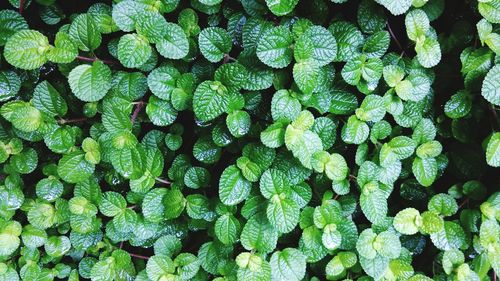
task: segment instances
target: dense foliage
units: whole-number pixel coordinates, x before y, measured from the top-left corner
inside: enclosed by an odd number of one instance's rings
[[[228,280],[346,280],[473,281],[496,280],[495,271],[500,273],[500,176],[500,118],[500,0],[121,0],[107,1],[4,0],[0,18],[0,281],[33,280]]]

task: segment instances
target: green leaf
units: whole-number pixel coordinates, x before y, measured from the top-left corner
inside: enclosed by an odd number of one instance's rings
[[[272,225],[270,224],[265,215],[260,214],[256,214],[248,220],[243,229],[240,238],[241,243],[246,250],[255,250],[263,253],[267,253],[271,252],[275,249],[278,237],[278,233]]]
[[[377,122],[383,119],[386,111],[384,105],[384,100],[381,96],[375,95],[368,95],[363,101],[360,108],[356,109],[356,115],[359,120],[364,121],[368,121]]]
[[[267,6],[272,13],[277,16],[283,16],[288,14],[291,13],[299,1],[300,0],[266,0],[266,2]]]
[[[215,235],[222,243],[227,244],[232,244],[236,242],[239,236],[241,228],[239,221],[231,214],[224,214],[217,219],[214,226]]]
[[[170,59],[179,59],[183,58],[188,54],[189,50],[189,42],[184,32],[180,26],[174,23],[166,23],[165,27],[162,30],[161,40],[156,43],[156,47],[159,53],[164,57]],[[200,50],[202,42],[200,37]]]
[[[500,165],[500,133],[496,131],[491,137],[488,142],[486,152],[486,158],[488,165],[495,167],[499,167]]]
[[[440,62],[441,58],[441,48],[439,42],[435,39],[427,37],[421,42],[417,42],[415,49],[417,53],[417,58],[419,62],[422,66],[426,68],[430,68],[436,66]]]
[[[293,39],[293,35],[287,27],[283,26],[278,26],[270,29],[265,33],[262,36],[259,40],[256,51],[257,56],[261,62],[271,67],[276,68],[283,68],[289,65],[292,60],[293,51],[292,47]]]
[[[229,101],[229,96],[228,89],[218,81],[205,81],[199,84],[194,93],[193,102],[193,107],[195,114],[197,118],[203,121],[209,121],[214,119],[219,116],[226,111]]]
[[[440,250],[446,250],[457,249],[462,248],[467,245],[465,233],[460,225],[453,222],[445,222],[443,227],[441,231],[434,233],[430,235],[432,243]]]
[[[170,102],[160,99],[155,96],[151,96],[146,107],[146,112],[149,118],[154,125],[159,126],[167,126],[171,124],[176,120],[178,112],[171,106]]]
[[[284,193],[280,194],[276,194],[271,197],[266,213],[270,224],[274,226],[279,233],[287,233],[293,230],[297,224],[299,220],[299,216],[300,212],[299,208],[295,201],[292,200],[292,198],[288,198]]]
[[[307,168],[311,168],[311,159],[313,154],[318,151],[322,151],[323,147],[321,140],[317,134],[311,131],[307,130],[304,131],[299,129],[294,128],[293,125],[288,125],[288,126],[285,132],[285,142],[286,146],[301,163]]]
[[[34,90],[32,103],[37,109],[53,116],[64,116],[68,109],[67,103],[66,102],[59,93],[48,81],[43,81],[37,85]]]
[[[478,6],[480,14],[490,22],[493,23],[500,23],[500,4],[496,1],[478,1]]]
[[[157,68],[150,72],[147,79],[147,83],[149,88],[154,95],[160,98],[165,100],[169,100],[172,93],[175,88],[176,90],[177,81],[181,75],[179,71],[175,68],[171,66],[163,66]]]
[[[383,277],[387,270],[389,265],[389,259],[381,256],[377,256],[376,258],[372,259],[368,259],[361,256],[360,259],[360,263],[363,269],[366,273],[367,274],[372,277],[376,280],[380,280]]]
[[[4,48],[4,56],[7,62],[15,67],[28,70],[39,68],[47,61],[47,54],[50,49],[48,38],[38,31],[32,30],[22,30],[9,37]]]
[[[240,110],[236,110],[229,114],[228,115],[226,119],[226,123],[229,131],[234,137],[239,138],[243,137],[245,135],[249,132],[251,124],[251,118],[249,114],[245,111]]]
[[[447,194],[441,193],[440,194],[434,195],[430,200],[428,204],[428,207],[429,211],[439,214],[443,216],[451,216],[455,214],[458,210],[458,206],[454,198]]]
[[[297,52],[301,50],[296,49],[300,46],[301,39],[311,43],[304,43],[307,47],[307,49],[302,50],[300,57],[305,60],[305,59],[315,61],[320,68],[332,62],[336,58],[337,54],[337,43],[335,39],[332,35],[326,28],[319,26],[314,25],[310,27],[301,35],[296,43],[296,46],[294,50],[295,58],[299,61],[297,58],[298,57]]]
[[[363,53],[369,58],[379,58],[383,56],[387,51],[388,48],[390,44],[390,36],[388,32],[386,31],[380,31],[376,33],[367,38],[366,42],[363,46]]]
[[[430,23],[426,13],[423,10],[417,9],[411,11],[407,14],[405,18],[405,22],[406,32],[410,40],[414,41],[423,40],[420,38],[425,36],[428,31],[430,27]]]
[[[376,257],[377,253],[376,249],[374,247],[373,242],[374,244],[376,237],[377,239],[377,234],[371,229],[367,229],[360,233],[360,234],[356,244],[356,248],[360,256],[361,256],[368,259],[373,259]]]
[[[390,259],[394,259],[399,257],[401,252],[401,244],[397,235],[392,231],[386,231],[379,233],[373,243],[374,249],[382,256]]]
[[[271,273],[274,279],[279,280],[283,280],[298,281],[303,279],[305,275],[306,271],[306,258],[301,251],[293,248],[286,248],[281,251],[277,251],[272,254],[270,261],[271,269]]]
[[[77,98],[83,101],[90,102],[98,101],[104,97],[111,88],[111,80],[112,80],[110,68],[101,61],[96,61],[91,65],[80,65],[76,67],[69,73],[68,80],[71,90]]]
[[[110,191],[109,191],[102,194],[102,197],[99,203],[99,209],[102,214],[109,217],[114,217],[121,213],[125,211],[126,205],[126,201],[123,197],[123,196],[116,192]]]
[[[0,101],[6,101],[16,96],[18,93],[21,87],[21,81],[19,77],[15,72],[11,71],[3,71],[1,72],[0,73]]]
[[[69,29],[69,35],[73,41],[77,44],[79,49],[83,51],[93,51],[98,48],[102,41],[102,37],[96,24],[91,14],[81,14],[74,18]]]
[[[350,116],[347,122],[342,129],[342,134],[341,132],[342,140],[347,143],[360,144],[366,141],[369,135],[369,129],[368,125],[364,122],[359,120],[356,116],[352,115],[354,116]]]
[[[444,108],[445,114],[450,118],[456,119],[464,117],[471,111],[472,107],[472,98],[468,92],[464,91],[460,91],[455,94],[451,96],[450,100],[447,101]]]
[[[113,20],[116,24],[122,31],[129,32],[135,30],[135,24],[138,18],[142,11],[146,8],[146,4],[136,1],[129,0],[125,1],[122,1],[113,6],[112,12],[112,16]]]
[[[47,54],[47,59],[53,62],[58,63],[69,63],[73,61],[77,57],[78,53],[78,47],[72,42],[70,36],[66,33],[61,31],[56,34],[55,41],[55,47],[51,48]]]
[[[422,219],[420,215],[419,211],[413,208],[407,208],[398,212],[394,218],[393,224],[395,229],[399,232],[406,235],[412,235],[418,232],[420,226],[422,222]]]
[[[387,201],[384,195],[381,191],[374,189],[376,190],[369,191],[366,195],[364,190],[360,197],[360,205],[363,213],[369,221],[375,224],[379,224],[386,218],[387,212]]]
[[[22,229],[21,224],[16,221],[10,221],[3,224],[0,229],[0,242],[3,246],[0,250],[0,256],[8,256],[15,252],[20,245],[20,241],[19,237],[21,233]]]
[[[173,261],[167,256],[163,255],[154,255],[147,261],[146,268],[147,275],[150,280],[157,280],[173,278],[175,270],[175,265]]]
[[[125,67],[132,68],[138,67],[144,64],[149,58],[151,56],[152,50],[146,38],[140,35],[136,34],[126,34],[120,38],[118,46],[118,58]]]
[[[0,38],[0,46],[6,45],[5,44],[9,38],[18,31],[25,30],[29,28],[29,27],[26,21],[20,14],[13,10],[7,9],[0,11],[0,25],[1,29]]]
[[[335,61],[343,61],[347,62],[353,60],[361,54],[361,50],[364,40],[364,36],[355,25],[349,22],[343,21],[336,21],[331,24],[328,29],[334,36],[337,44],[338,51],[336,56]]]
[[[412,166],[412,170],[415,177],[420,184],[426,187],[430,187],[437,177],[438,169],[436,160],[433,158],[427,158],[423,159],[418,157],[414,159]]]
[[[497,106],[500,106],[500,66],[497,65],[489,70],[484,80],[482,85],[481,92],[482,96],[489,102]]]
[[[318,64],[313,60],[309,60],[311,61],[306,61],[295,64],[293,68],[293,74],[294,80],[297,85],[302,92],[306,94],[311,94],[314,90],[316,86],[318,76],[320,69]]]
[[[374,0],[378,3],[382,5],[387,9],[394,15],[400,15],[404,13],[410,8],[412,4],[412,0]]]
[[[93,173],[95,169],[95,166],[85,160],[85,155],[83,151],[78,150],[69,153],[63,156],[59,161],[57,171],[58,175],[65,181],[69,183],[76,183],[81,182],[90,177]]]
[[[235,205],[241,202],[247,198],[250,192],[251,187],[251,183],[244,178],[241,173],[239,169],[233,165],[229,165],[223,172],[220,179],[219,184],[219,195],[222,202],[227,205]]]
[[[434,158],[441,154],[442,150],[442,144],[437,141],[430,141],[423,144],[422,144],[417,148],[416,153],[417,156],[423,159],[430,158]]]
[[[202,54],[205,58],[211,62],[218,62],[223,59],[225,54],[227,54],[231,51],[232,45],[231,37],[229,35],[226,30],[218,27],[210,27],[201,31],[198,38],[200,50]]]

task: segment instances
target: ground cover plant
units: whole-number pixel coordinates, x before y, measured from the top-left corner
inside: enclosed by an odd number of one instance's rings
[[[0,21],[0,281],[32,280],[218,280],[289,280],[347,280],[472,281],[495,280],[500,269],[500,120],[497,115],[500,104],[500,0],[131,0],[97,1],[3,0]]]

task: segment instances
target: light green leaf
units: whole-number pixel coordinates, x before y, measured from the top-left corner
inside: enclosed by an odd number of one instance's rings
[[[486,158],[488,165],[495,167],[500,167],[500,132],[495,132],[491,137],[488,143],[486,150]]]
[[[95,168],[94,164],[89,163],[85,159],[85,155],[83,151],[78,150],[69,153],[63,156],[59,161],[57,171],[58,175],[65,181],[69,183],[76,183],[81,182],[90,177],[93,173]]]
[[[121,37],[118,46],[118,58],[123,65],[128,68],[133,68],[138,67],[142,65],[148,60],[151,55],[152,50],[150,45],[146,38],[140,35],[136,34],[126,34]]]
[[[197,118],[203,121],[209,121],[214,119],[219,116],[226,111],[229,101],[229,96],[228,89],[218,81],[205,81],[199,84],[194,93],[193,102],[193,107],[195,114]]]
[[[251,187],[251,183],[244,178],[241,173],[239,169],[233,165],[229,165],[223,172],[220,179],[219,184],[219,196],[222,202],[227,205],[235,205],[241,202],[247,198],[250,192]]]
[[[79,49],[83,51],[93,51],[98,48],[102,41],[102,37],[96,24],[91,14],[79,14],[73,21],[69,29],[69,35],[72,39],[78,46]]]
[[[303,279],[305,275],[306,269],[306,258],[301,251],[293,248],[286,248],[281,251],[274,252],[270,259],[271,271],[274,280],[280,280],[299,281]]]
[[[232,45],[231,37],[229,35],[226,30],[218,27],[210,27],[201,31],[198,38],[200,50],[204,57],[211,62],[218,62],[223,59],[224,55],[229,53],[231,51]]]
[[[75,59],[78,54],[78,48],[71,40],[70,36],[64,32],[60,31],[56,34],[55,41],[55,47],[51,48],[47,54],[47,58],[51,61],[57,63],[70,63]]]
[[[15,72],[11,71],[4,71],[0,72],[0,101],[4,102],[16,96],[21,86],[21,81],[19,77]]]
[[[276,68],[283,68],[289,65],[292,60],[293,50],[292,51],[293,36],[289,29],[284,26],[278,26],[268,30],[267,32],[263,34],[258,43],[256,51],[257,57],[265,64],[271,67]]]
[[[414,159],[412,166],[412,170],[415,177],[420,184],[426,187],[430,187],[437,177],[438,169],[436,160],[433,158],[427,158],[423,159],[418,157]]]
[[[39,68],[47,61],[47,54],[50,49],[48,38],[38,31],[32,30],[22,30],[9,37],[4,48],[4,55],[7,62],[15,67],[28,70]]]
[[[350,116],[347,122],[342,129],[342,134],[341,132],[342,140],[347,143],[360,144],[366,141],[369,135],[369,129],[368,125],[364,122],[359,120],[356,116],[352,115],[354,116]]]
[[[481,93],[484,98],[491,103],[497,106],[500,106],[500,65],[496,65],[489,70],[483,82]]]
[[[286,197],[286,195],[282,193],[283,194],[276,194],[271,197],[266,213],[270,224],[274,226],[279,233],[287,233],[293,230],[297,224],[299,220],[299,216],[300,212],[298,205],[290,198]]]
[[[293,11],[293,10],[299,1],[300,0],[266,0],[267,7],[269,8],[274,15],[279,16],[283,16],[288,14]]]
[[[156,43],[156,47],[159,53],[164,57],[168,59],[179,59],[183,58],[188,54],[189,50],[189,42],[184,32],[180,26],[174,23],[166,23],[165,27],[162,30],[162,35],[161,39]],[[202,43],[201,38],[199,43],[201,48]]]
[[[386,8],[394,15],[400,15],[404,13],[410,8],[412,4],[412,0],[374,0],[378,3],[382,5]]]
[[[76,97],[83,101],[90,102],[98,101],[104,97],[111,88],[111,80],[112,80],[110,68],[101,61],[96,61],[91,65],[80,65],[76,67],[69,73],[68,82],[72,91]]]
[[[418,232],[419,228],[421,224],[421,217],[419,211],[413,208],[407,208],[398,212],[394,218],[393,224],[395,229],[399,232],[406,235],[412,235]]]
[[[365,190],[360,196],[360,205],[363,213],[369,221],[375,224],[379,224],[386,218],[387,212],[387,201],[384,195],[381,191],[377,190],[373,190],[365,194]]]

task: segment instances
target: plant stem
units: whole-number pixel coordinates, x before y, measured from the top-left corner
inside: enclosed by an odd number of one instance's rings
[[[133,257],[145,260],[148,260],[149,258],[149,257],[142,255],[131,253],[128,254],[132,257]]]
[[[22,14],[24,6],[24,0],[20,0],[19,3],[19,13]]]
[[[59,118],[58,123],[62,125],[62,124],[75,123],[86,121],[88,119],[85,117],[80,117],[82,118],[66,119],[60,119]]]
[[[493,123],[495,131],[499,131],[500,129],[500,120],[497,114],[496,110],[492,104],[488,104],[488,108],[494,120]]]
[[[136,107],[131,117],[131,120],[132,124],[133,124],[137,118],[139,113],[140,113],[141,110],[144,105],[144,102],[142,101],[136,103]]]
[[[458,207],[458,209],[460,209],[466,204],[469,202],[469,198],[466,198]]]
[[[397,45],[400,49],[402,51],[401,55],[402,57],[405,53],[405,49],[404,49],[399,41],[392,30],[388,21],[387,20],[387,25],[386,23],[389,32],[392,38],[393,38]]]
[[[171,182],[167,180],[162,179],[158,177],[154,179],[157,181],[168,185],[172,184],[171,183]]]
[[[89,62],[93,62],[97,60],[99,60],[106,64],[114,64],[114,62],[112,61],[100,59],[96,57],[87,57],[78,55],[76,58],[80,60]]]
[[[231,62],[235,62],[238,60],[232,57],[228,54],[224,54],[223,64],[227,63],[231,61]]]

